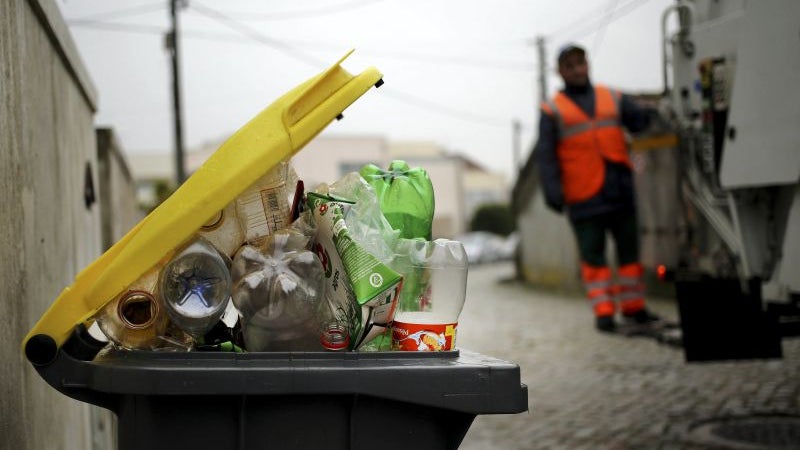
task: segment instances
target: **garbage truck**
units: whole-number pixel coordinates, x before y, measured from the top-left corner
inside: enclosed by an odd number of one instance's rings
[[[800,2],[789,0],[756,1],[752,0],[678,0],[662,13],[663,86],[662,111],[678,138],[678,200],[682,217],[680,256],[674,267],[666,267],[664,273],[674,276],[686,361],[695,361],[782,357],[781,340],[800,333],[800,125]]]

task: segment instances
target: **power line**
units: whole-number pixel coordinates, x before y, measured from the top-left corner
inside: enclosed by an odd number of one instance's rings
[[[545,38],[548,40],[552,40],[554,37],[569,31],[573,30],[577,27],[582,26],[589,22],[597,20],[598,15],[602,14],[604,10],[604,6],[591,11],[570,23],[562,26],[546,35]]]
[[[386,84],[380,88],[386,96],[423,110],[449,116],[453,118],[486,126],[508,128],[509,120],[502,120],[491,117],[474,114],[442,105],[424,98],[390,88]]]
[[[636,1],[633,1],[621,6],[611,13],[609,16],[607,25],[608,25],[626,16],[643,5],[652,0],[640,0]],[[570,37],[571,40],[576,40],[593,33],[591,30],[584,30],[581,32],[577,32]]]
[[[242,35],[282,52],[295,59],[316,67],[324,67],[326,63],[312,56],[306,54],[300,51],[296,48],[282,41],[269,37],[250,27],[214,9],[195,3],[190,6],[190,9],[215,21],[224,25]]]
[[[68,20],[67,23],[70,27],[75,27],[95,29],[106,31],[130,33],[154,35],[162,35],[167,32],[167,28],[163,26],[122,23],[95,21],[86,21],[88,22]],[[182,31],[182,36],[188,32]],[[221,35],[217,35],[218,37],[222,37]]]
[[[617,6],[619,0],[609,0],[607,11],[606,19],[600,23],[595,31],[595,38],[592,47],[592,51],[594,54],[598,54],[599,50],[602,45],[609,21],[613,14]]]
[[[224,14],[229,17],[244,20],[262,20],[260,21],[273,20],[300,19],[341,13],[353,9],[359,8],[384,1],[385,0],[352,0],[346,2],[314,8],[310,8],[302,10],[269,13],[250,11],[251,12],[237,11],[225,11]],[[195,0],[194,4],[200,4]]]
[[[493,60],[453,56],[435,55],[425,55],[413,53],[372,49],[359,47],[359,54],[371,54],[389,58],[419,61],[428,63],[447,64],[471,67],[490,70],[503,70],[528,72],[536,70],[537,64],[529,62],[525,63],[513,61]],[[160,26],[96,21],[98,22],[80,22],[76,23],[68,22],[70,26],[116,32],[125,32],[143,34],[163,35],[167,30]],[[219,33],[196,30],[181,30],[181,36],[185,38],[193,38],[244,43],[249,43],[255,40],[251,37],[246,37],[241,34]],[[293,48],[302,48],[320,50],[328,50],[341,49],[345,45],[320,42],[296,41],[292,42],[282,41]],[[262,44],[257,39],[255,43]]]
[[[536,64],[530,63],[521,63],[508,61],[490,60],[482,60],[475,58],[458,57],[454,56],[428,55],[424,55],[412,53],[395,52],[382,50],[374,53],[389,57],[414,60],[425,62],[444,63],[467,66],[471,66],[486,69],[494,69],[530,72],[536,69]],[[369,50],[364,50],[364,52],[369,52]]]
[[[327,67],[327,63],[317,58],[299,51],[296,45],[291,45],[285,42],[268,36],[214,9],[192,2],[189,9],[224,25],[243,37],[278,50],[290,57],[316,67]],[[507,128],[509,121],[473,114],[432,102],[429,100],[383,86],[382,90],[388,97],[427,111],[486,126]],[[101,22],[83,22],[73,23],[69,25],[113,31],[163,35],[166,30],[162,27],[132,24]],[[498,68],[498,62],[481,61],[464,58],[441,58],[433,56],[424,57],[419,55],[395,53],[393,57],[421,60],[431,62],[446,62],[457,64],[475,65],[484,68],[491,67]],[[185,37],[193,36],[202,38],[238,40],[234,35],[198,31],[182,30],[180,36]],[[515,70],[534,70],[536,65],[515,65],[509,62],[506,69]],[[381,51],[381,55],[385,56],[386,52]]]
[[[593,11],[566,26],[560,28],[548,35],[547,39],[552,40],[555,36],[566,35],[561,36],[564,41],[575,40],[596,32],[600,29],[593,26],[605,21],[607,25],[623,17],[644,4],[651,0],[632,0],[620,6],[615,10],[608,10],[604,7]]]
[[[200,5],[199,12],[204,15],[222,23],[228,27],[261,43],[277,49],[294,58],[312,65],[323,66],[327,65],[317,59],[304,54],[296,54],[296,48],[276,39],[270,38],[255,30],[213,9]],[[383,88],[387,95],[405,103],[433,112],[450,116],[455,118],[485,125],[507,127],[509,122],[505,120],[501,121],[468,113],[432,102],[426,99],[392,89]],[[191,8],[198,11],[198,5],[194,4]]]
[[[102,20],[115,19],[140,15],[159,10],[165,9],[165,4],[161,1],[153,3],[150,3],[128,8],[124,8],[106,12],[73,18],[68,18],[67,22],[72,24],[83,23],[94,23]]]

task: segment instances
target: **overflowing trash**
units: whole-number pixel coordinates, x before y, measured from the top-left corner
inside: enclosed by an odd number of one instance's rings
[[[95,316],[95,321],[113,348],[158,351],[391,351],[395,350],[438,351],[454,350],[457,324],[466,294],[467,256],[460,241],[443,239],[431,240],[435,200],[433,186],[424,169],[393,160],[386,171],[371,163],[329,184],[323,183],[307,192],[288,159],[279,162],[199,229],[186,245],[135,281]]]
[[[151,352],[189,352],[204,351],[271,352],[434,350],[453,350],[458,317],[465,297],[467,258],[460,241],[433,240],[434,189],[426,170],[397,159],[384,168],[371,164],[309,189],[292,167],[292,157],[366,91],[383,84],[381,73],[372,67],[355,76],[340,67],[342,60],[284,94],[235,132],[172,194],[81,272],[59,295],[21,342],[29,361],[42,367],[55,361],[63,345],[85,347],[88,355],[107,343],[105,353],[127,350]],[[413,346],[405,339],[392,339],[394,334],[412,334]]]
[[[387,424],[392,424],[391,447],[453,448],[459,445],[476,415],[525,412],[528,396],[517,365],[454,347],[466,285],[466,255],[460,241],[432,240],[433,187],[425,171],[394,160],[385,171],[372,165],[309,189],[292,169],[292,157],[366,91],[382,85],[382,74],[373,67],[353,76],[340,65],[344,59],[285,93],[233,134],[172,194],[67,284],[24,338],[21,350],[43,380],[65,396],[110,410],[117,416],[117,447],[131,449],[213,448],[217,449],[296,448],[367,448],[386,441]]]

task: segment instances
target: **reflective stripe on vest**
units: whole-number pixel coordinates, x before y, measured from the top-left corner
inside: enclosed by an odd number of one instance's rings
[[[604,160],[631,166],[627,146],[620,123],[619,115],[621,95],[603,86],[595,86],[595,108],[594,115],[591,119],[584,111],[563,93],[559,92],[552,101],[545,102],[542,106],[543,111],[552,116],[557,124],[559,133],[559,142],[556,150],[561,171],[563,192],[567,203],[577,203],[588,199],[601,190],[605,175],[605,167]]]

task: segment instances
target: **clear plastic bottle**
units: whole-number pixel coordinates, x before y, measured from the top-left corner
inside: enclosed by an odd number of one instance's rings
[[[227,306],[231,294],[230,259],[221,253],[203,237],[197,237],[164,266],[159,281],[160,298],[163,306],[173,323],[195,338],[201,337],[219,321]]]
[[[234,258],[232,273],[234,281],[233,300],[241,315],[244,339],[247,351],[307,351],[322,350],[321,335],[320,309],[324,300],[324,273],[321,263],[314,253],[307,249],[309,237],[292,230],[282,230],[273,234],[259,247],[244,245]]]
[[[397,350],[426,351],[442,351],[455,349],[456,330],[466,296],[466,286],[468,270],[467,256],[462,244],[458,241],[442,239],[427,241],[420,239],[411,240],[401,239],[397,247],[397,256],[392,268],[404,274],[405,279],[401,299],[392,324],[392,349]]]
[[[96,321],[102,332],[116,345],[129,349],[153,349],[161,344],[160,337],[165,334],[168,324],[168,316],[157,300],[157,285],[159,272],[158,267],[149,271],[126,290],[111,301],[97,314]]]
[[[350,341],[348,329],[344,323],[337,321],[330,321],[323,324],[320,333],[320,343],[325,350],[332,351],[347,351]]]
[[[282,161],[242,193],[235,201],[237,216],[244,234],[244,241],[250,244],[257,245],[261,244],[267,236],[290,225],[291,221],[291,206],[290,199],[295,193],[296,174],[288,161]]]

